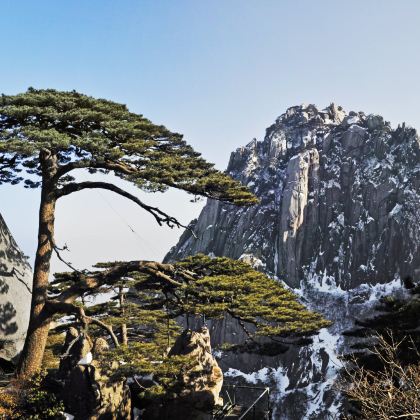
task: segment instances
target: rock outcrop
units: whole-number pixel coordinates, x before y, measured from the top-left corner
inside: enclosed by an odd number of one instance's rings
[[[75,420],[94,420],[131,419],[131,401],[129,388],[124,380],[110,380],[109,371],[115,370],[119,363],[110,361],[106,369],[98,360],[100,353],[108,348],[106,341],[99,338],[93,343],[87,335],[81,334],[74,328],[70,328],[67,334],[60,363],[59,378],[63,383],[63,388],[61,394],[67,412],[73,416]]]
[[[11,360],[20,352],[23,346],[29,319],[31,300],[31,296],[32,274],[30,266],[26,258],[19,248],[12,236],[2,216],[0,214],[0,358]]]
[[[313,345],[290,351],[276,358],[266,359],[223,355],[221,366],[229,376],[241,376],[254,383],[262,380],[274,384],[278,391],[272,395],[279,400],[276,416],[283,419],[325,418],[327,412],[336,410],[339,405],[331,386],[340,364],[334,350],[347,347],[340,332],[351,327],[355,318],[367,314],[377,298],[388,290],[401,288],[400,278],[415,277],[420,264],[420,143],[416,130],[403,124],[394,129],[380,116],[354,112],[347,113],[340,107],[332,105],[322,111],[310,105],[289,108],[267,131],[263,141],[254,141],[232,153],[227,172],[247,186],[260,198],[260,204],[252,207],[240,208],[209,200],[197,220],[191,222],[196,238],[186,229],[175,247],[166,256],[165,261],[179,260],[191,254],[202,253],[251,261],[255,267],[282,281],[299,293],[306,304],[334,322],[333,326],[314,338]]]
[[[223,383],[223,375],[221,370],[211,352],[210,337],[209,331],[205,326],[199,331],[185,330],[178,338],[169,353],[169,357],[178,355],[187,356],[193,362],[188,369],[184,370],[179,380],[179,385],[182,390],[180,397],[183,398],[195,407],[201,409],[211,409],[218,405],[222,405],[223,401],[220,394]]]
[[[261,267],[268,273],[282,279],[292,287],[299,287],[302,279],[325,272],[327,280],[344,289],[351,289],[363,283],[385,283],[397,276],[413,275],[414,268],[419,267],[420,219],[419,201],[420,179],[420,156],[419,139],[414,129],[403,126],[394,130],[381,117],[352,112],[348,115],[340,108],[333,105],[322,111],[311,105],[289,108],[267,131],[264,142],[254,141],[232,153],[227,172],[250,187],[261,200],[261,204],[250,208],[236,208],[213,201],[208,202],[197,221],[192,222],[198,240],[188,230],[183,234],[177,246],[170,251],[165,260],[173,260],[201,252],[240,258],[245,254],[251,254],[260,260]]]
[[[213,409],[223,405],[223,400],[220,396],[223,383],[223,374],[216,360],[212,354],[209,330],[204,327],[196,331],[185,329],[175,342],[168,355],[169,357],[184,356],[186,361],[181,371],[177,376],[176,382],[171,388],[170,394],[159,404],[154,404],[143,414],[145,419],[174,420],[211,420]]]

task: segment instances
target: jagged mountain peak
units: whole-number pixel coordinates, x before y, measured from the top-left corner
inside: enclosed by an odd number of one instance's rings
[[[274,124],[267,128],[264,139],[260,141],[254,138],[249,143],[233,152],[231,156],[231,161],[228,166],[228,171],[235,176],[235,159],[243,160],[244,155],[255,155],[272,157],[281,154],[286,162],[295,151],[323,143],[331,132],[340,134],[346,131],[357,131],[362,135],[364,130],[368,132],[378,131],[384,134],[392,132],[390,123],[384,120],[382,116],[374,114],[366,114],[362,111],[358,112],[352,111],[348,113],[340,106],[331,103],[328,107],[320,110],[313,104],[304,104],[290,107],[275,120]],[[401,129],[406,129],[404,123]]]
[[[381,283],[390,281],[396,276],[410,275],[415,264],[419,265],[420,211],[418,206],[420,190],[420,143],[416,131],[403,125],[394,130],[381,116],[354,111],[347,113],[337,106],[332,104],[320,112],[313,104],[291,107],[268,128],[263,141],[252,140],[247,146],[238,149],[231,154],[227,172],[246,185],[260,198],[261,204],[250,208],[236,208],[209,201],[196,223],[197,240],[186,232],[167,258],[178,258],[193,253],[202,252],[239,258],[243,254],[252,254],[260,260],[268,273],[295,287],[312,276],[327,278],[332,284],[347,289],[366,283]],[[402,226],[400,219],[405,218],[411,222]]]
[[[373,128],[379,124],[390,127],[390,123],[384,121],[382,116],[375,114],[367,114],[362,111],[352,111],[346,112],[343,107],[332,102],[326,107],[320,110],[315,104],[303,104],[290,107],[276,119],[275,123],[272,127],[280,128],[279,125],[296,127],[308,125],[308,126],[333,125],[343,125],[343,127],[349,126],[353,124],[357,124],[365,127],[369,124],[370,128]]]
[[[332,386],[338,370],[337,347],[345,351],[345,339],[339,334],[352,326],[355,318],[368,314],[382,293],[401,288],[401,280],[408,276],[415,277],[420,267],[420,142],[416,131],[403,124],[394,129],[379,115],[367,115],[362,112],[347,112],[333,104],[321,111],[313,105],[292,106],[268,128],[262,141],[254,140],[232,153],[227,170],[234,177],[250,188],[260,199],[259,205],[243,208],[209,200],[197,220],[191,223],[195,236],[185,230],[177,245],[165,256],[167,261],[180,259],[199,252],[217,256],[222,255],[248,261],[256,267],[292,287],[310,308],[319,311],[333,322],[333,326],[321,332],[312,345],[292,349],[284,355],[262,362],[260,357],[223,355],[222,364],[227,376],[247,378],[263,378],[264,383],[274,384],[275,418],[291,420],[306,418],[322,419],[338,412],[340,402]],[[225,320],[217,331],[223,339],[236,337],[237,331]]]
[[[347,115],[341,106],[336,106],[333,102],[329,106],[324,109],[320,110],[313,104],[303,104],[290,107],[276,119],[276,124],[294,125],[313,124],[340,124]]]

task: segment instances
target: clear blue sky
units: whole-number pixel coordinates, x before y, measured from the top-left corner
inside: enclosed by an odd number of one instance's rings
[[[347,109],[381,114],[394,125],[402,121],[420,128],[420,0],[274,0],[205,0],[199,1],[83,0],[2,0],[1,7],[2,64],[0,68],[0,92],[11,94],[23,91],[29,86],[39,88],[74,89],[92,95],[126,103],[130,109],[185,135],[186,139],[209,160],[222,169],[226,166],[231,151],[254,137],[261,139],[267,126],[288,107],[305,102],[323,107],[334,101]],[[59,206],[57,218],[57,233],[59,241],[68,243],[73,252],[68,258],[80,266],[95,263],[96,259],[121,258],[161,258],[180,233],[154,227],[151,220],[133,205],[106,193],[102,196],[92,192],[68,199]],[[1,186],[0,210],[26,254],[34,254],[38,192]],[[178,192],[165,197],[148,197],[187,222],[199,211],[200,205],[188,204],[188,197]],[[141,236],[134,235],[125,225],[127,221]]]

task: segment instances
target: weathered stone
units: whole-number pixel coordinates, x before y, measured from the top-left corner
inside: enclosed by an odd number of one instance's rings
[[[379,116],[355,112],[348,115],[339,107],[332,105],[321,111],[312,106],[292,107],[279,117],[267,131],[263,141],[250,144],[232,153],[227,172],[251,188],[260,199],[260,205],[244,208],[233,207],[209,200],[198,219],[191,224],[197,239],[188,231],[184,232],[177,245],[166,256],[165,261],[178,260],[197,253],[247,259],[257,268],[299,290],[303,302],[334,322],[333,326],[321,332],[312,345],[292,348],[278,357],[266,357],[261,355],[224,353],[219,363],[228,374],[239,378],[243,372],[272,385],[275,390],[271,395],[277,399],[275,418],[291,420],[305,418],[327,418],[330,411],[340,406],[332,385],[337,369],[336,350],[345,350],[348,345],[341,333],[352,326],[356,318],[368,315],[380,292],[399,289],[399,279],[414,276],[420,265],[420,142],[415,130],[403,125],[394,130]],[[235,342],[241,330],[232,320],[212,321],[212,343]]]
[[[0,214],[0,358],[11,360],[22,350],[29,321],[29,314],[31,302],[32,272],[30,266],[25,257],[18,247],[4,221]]]
[[[106,372],[99,366],[98,362],[94,360],[91,365],[95,370],[94,380],[99,390],[100,398],[100,407],[97,412],[89,417],[89,420],[114,420],[131,419],[131,403],[130,392],[125,380],[115,381],[110,379]],[[114,361],[110,369],[118,369],[118,363]]]
[[[93,345],[89,337],[79,333],[74,329],[70,329],[66,337],[66,341],[63,348],[64,352],[60,365],[60,377],[64,379],[64,387],[62,391],[62,396],[67,412],[74,416],[75,420],[108,420],[131,419],[131,403],[130,392],[125,380],[111,380],[107,373],[118,368],[118,363],[110,361],[106,368],[96,360],[92,358],[92,353],[97,356],[109,347],[104,339],[97,339]]]
[[[210,337],[209,330],[204,327],[199,331],[185,330],[178,338],[169,353],[169,357],[177,355],[187,356],[192,363],[187,370],[184,370],[179,378],[179,382],[177,386],[181,391],[179,396],[192,406],[196,408],[206,410],[223,403],[220,393],[223,383],[223,374],[211,352]]]
[[[186,356],[188,361],[178,376],[175,384],[171,388],[171,392],[161,403],[157,401],[146,408],[142,415],[145,420],[212,420],[212,409],[223,404],[220,394],[223,383],[223,374],[211,352],[210,337],[208,328],[201,328],[196,331],[185,329],[169,352],[167,356]],[[141,385],[147,387],[147,379]]]
[[[100,337],[95,340],[92,351],[94,359],[95,358],[96,358],[103,353],[109,350],[109,345],[106,340]]]

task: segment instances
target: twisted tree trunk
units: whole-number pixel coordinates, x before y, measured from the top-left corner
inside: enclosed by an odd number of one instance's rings
[[[44,309],[47,298],[47,291],[49,282],[50,262],[54,246],[54,229],[56,198],[55,193],[55,187],[52,181],[54,175],[57,168],[56,158],[48,152],[41,152],[40,158],[43,174],[41,200],[39,214],[39,221],[38,244],[36,254],[33,277],[32,299],[29,325],[23,350],[20,357],[17,372],[18,376],[26,377],[31,376],[41,369],[43,356],[48,336],[51,318],[48,313]]]

